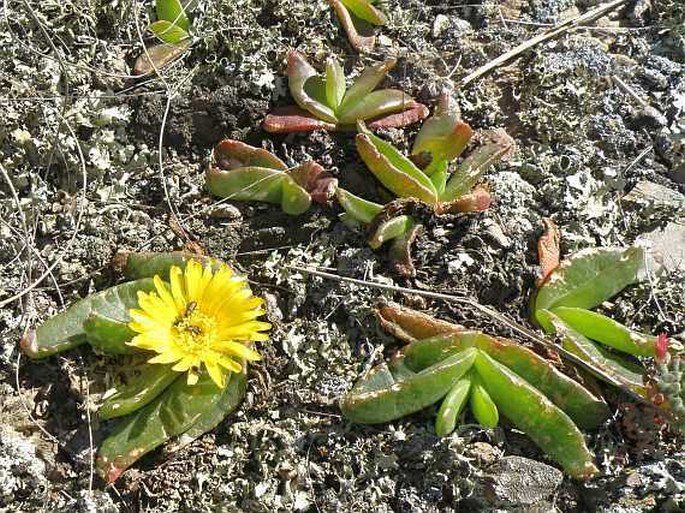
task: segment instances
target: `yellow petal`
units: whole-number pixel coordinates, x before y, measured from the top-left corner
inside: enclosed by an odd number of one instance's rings
[[[197,384],[199,378],[198,374],[192,371],[189,371],[187,375],[187,384],[191,386]]]
[[[232,372],[238,373],[242,371],[242,366],[238,363],[228,357],[220,356],[216,358],[216,362],[223,367]]]
[[[184,372],[193,367],[197,367],[198,363],[196,358],[192,356],[184,356],[182,360],[178,361],[171,369],[178,372]]]
[[[157,293],[164,303],[173,311],[177,314],[179,313],[176,308],[176,304],[173,297],[169,291],[167,284],[163,282],[163,281],[159,275],[155,275],[153,280]]]
[[[206,362],[205,365],[209,374],[211,378],[220,389],[223,389],[225,386],[225,373],[221,367],[215,363]]]
[[[182,277],[182,270],[177,266],[172,266],[170,270],[170,278],[171,292],[177,307],[177,311],[182,312],[186,309],[186,303],[185,292]]]
[[[243,344],[232,341],[224,341],[212,345],[212,349],[225,353],[237,356],[238,358],[250,361],[257,361],[261,360],[261,355],[257,352]]]

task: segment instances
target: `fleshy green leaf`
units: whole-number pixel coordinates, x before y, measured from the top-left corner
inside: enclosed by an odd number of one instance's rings
[[[346,6],[339,0],[329,0],[330,5],[332,6],[337,16],[339,21],[346,33],[348,40],[353,48],[359,52],[365,52],[371,50],[375,44],[375,36],[371,35],[362,35],[359,30],[365,27],[356,27],[358,18],[353,16]]]
[[[262,148],[255,147],[239,141],[231,139],[224,139],[215,146],[212,155],[212,162],[221,169],[228,170],[247,167],[268,168],[285,171],[289,168],[283,161],[270,152]]]
[[[474,347],[480,349],[527,381],[532,386],[540,391],[573,419],[576,424],[584,428],[595,429],[609,414],[607,405],[601,398],[594,395],[584,387],[558,370],[549,362],[532,351],[509,340],[495,338],[475,331],[463,331],[462,333],[440,335],[411,343],[403,351],[408,366],[417,372],[451,355],[470,347]]]
[[[503,130],[497,130],[490,133],[491,141],[477,148],[465,159],[460,163],[452,176],[447,183],[443,194],[441,195],[440,200],[446,202],[450,202],[467,193],[471,190],[474,185],[478,182],[489,167],[508,155],[513,151],[515,144],[512,138],[507,135]]]
[[[390,113],[403,111],[412,107],[415,103],[412,97],[402,91],[389,89],[374,91],[353,103],[347,103],[338,109],[338,119],[341,124],[353,124],[360,120],[365,120],[379,117]]]
[[[593,457],[586,445],[582,434],[568,416],[541,393],[516,374],[480,350],[474,362],[475,367],[485,386],[489,395],[493,400],[501,413],[526,434],[548,455],[561,465],[570,476],[585,480],[598,472],[592,461]]]
[[[351,108],[373,91],[384,78],[389,71],[395,66],[397,62],[395,58],[388,58],[384,62],[368,66],[364,69],[358,78],[354,81],[352,85],[347,91],[340,105],[339,111],[343,112]]]
[[[225,390],[219,389],[205,372],[196,385],[188,385],[186,379],[177,379],[157,398],[130,416],[123,418],[110,435],[103,442],[98,454],[97,467],[108,483],[112,483],[129,467],[142,456],[159,446],[172,437],[180,435],[188,430],[206,413],[218,404]],[[234,376],[230,375],[229,386],[232,381]]]
[[[337,110],[345,94],[346,88],[344,70],[336,58],[331,58],[327,61],[326,70],[326,78],[325,82],[327,103],[335,111]]]
[[[148,29],[155,34],[155,36],[165,43],[172,44],[176,44],[184,40],[189,38],[189,34],[181,27],[171,22],[164,20],[158,20],[149,25]]]
[[[552,332],[551,326],[537,313],[542,310],[552,310],[555,306],[574,307],[589,309],[593,308],[616,294],[626,287],[640,280],[645,271],[646,261],[645,249],[638,247],[626,248],[592,248],[580,251],[566,259],[550,274],[546,282],[538,289],[534,302],[533,310],[536,319],[547,332]]]
[[[30,331],[22,338],[21,346],[26,355],[32,358],[44,358],[77,346],[87,341],[84,324],[92,313],[115,319],[128,318],[128,309],[137,306],[137,292],[154,290],[154,285],[151,279],[143,279],[121,284],[91,295],[75,303],[63,312],[48,319],[35,329]]]
[[[471,127],[462,121],[457,103],[447,91],[440,96],[434,115],[425,121],[415,139],[412,150],[412,155],[418,155],[422,153],[429,153],[432,157],[432,163],[439,162],[447,163],[457,158],[467,146],[473,134]]]
[[[475,350],[468,350],[451,357],[411,377],[402,374],[399,382],[385,364],[378,366],[359,382],[355,386],[340,402],[341,410],[346,417],[355,422],[370,424],[387,422],[420,410],[435,403],[446,394],[454,385],[472,366],[475,356]]]
[[[142,369],[139,375],[126,384],[117,389],[114,394],[105,399],[98,412],[101,419],[108,419],[127,415],[143,407],[164,391],[169,385],[182,375],[171,369],[171,365],[147,364],[142,364]]]
[[[470,402],[473,414],[478,423],[485,427],[492,428],[496,427],[499,422],[499,413],[497,407],[485,388],[482,383],[481,379],[477,373],[474,373],[472,377]]]
[[[400,215],[392,218],[378,225],[377,229],[372,233],[368,241],[369,245],[374,249],[378,249],[381,245],[390,240],[401,236],[409,232],[414,225],[414,222],[410,216],[404,215]]]
[[[288,68],[287,72],[289,87],[292,96],[296,103],[303,109],[311,113],[322,120],[332,123],[337,123],[337,119],[331,107],[313,98],[306,92],[305,87],[308,81],[312,78],[317,76],[316,70],[312,67],[300,53],[293,50],[288,53]]]
[[[269,168],[253,167],[245,167],[229,170],[225,170],[213,167],[206,172],[206,184],[210,193],[219,197],[239,201],[260,201],[278,204],[281,203],[283,183],[287,176],[282,171]]]
[[[152,278],[156,275],[166,279],[172,266],[177,266],[184,270],[188,260],[198,260],[204,265],[208,263],[212,265],[213,270],[217,270],[220,265],[224,265],[220,260],[213,258],[180,251],[159,253],[157,252],[134,252],[120,251],[115,257],[113,264],[116,269],[128,280],[135,280],[143,278]]]
[[[381,26],[387,24],[387,19],[385,15],[375,7],[372,4],[369,0],[341,0],[343,4],[348,9],[357,17],[371,24]]]
[[[94,348],[104,353],[113,354],[129,354],[137,351],[136,349],[125,344],[135,336],[135,332],[129,328],[127,322],[110,318],[100,314],[92,312],[84,322],[83,327],[89,344]]]
[[[656,353],[656,343],[657,337],[643,334],[632,330],[612,319],[601,314],[586,309],[578,308],[557,306],[552,311],[569,326],[589,338],[623,352],[638,356],[649,356],[654,357]]]
[[[542,309],[539,313],[545,324],[550,326],[553,331],[562,339],[562,346],[600,369],[618,384],[627,387],[639,395],[646,397],[647,390],[643,383],[644,369],[624,359],[620,355],[608,352],[568,325],[553,313]]]
[[[339,203],[346,213],[356,220],[362,223],[367,224],[371,223],[374,218],[380,213],[383,207],[380,205],[370,201],[365,200],[339,187],[336,191],[336,197]]]
[[[228,415],[236,409],[241,403],[245,396],[247,381],[247,377],[245,372],[239,373],[231,373],[230,378],[218,402],[210,408],[204,411],[192,426],[184,433],[180,436],[180,444],[185,445],[218,426],[224,419]],[[243,364],[243,370],[247,366]]]
[[[470,395],[471,387],[471,373],[467,373],[467,375],[456,383],[448,393],[442,402],[436,418],[435,427],[438,436],[446,436],[453,432],[456,426],[457,420],[467,401]]]
[[[437,193],[430,179],[409,160],[400,153],[395,147],[367,131],[356,135],[356,143],[359,154],[367,166],[383,185],[399,197],[413,197],[430,204],[434,204],[437,200]],[[362,124],[359,129],[364,130]]]
[[[311,205],[311,198],[308,192],[296,183],[293,179],[286,175],[284,180],[282,181],[281,202],[281,206],[284,212],[291,215],[298,215],[307,211]]]
[[[180,0],[156,0],[156,11],[158,19],[172,23],[187,32],[190,28],[190,22],[183,5]]]

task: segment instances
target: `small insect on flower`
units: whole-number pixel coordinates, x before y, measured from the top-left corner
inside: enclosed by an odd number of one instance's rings
[[[167,284],[158,274],[154,278],[155,292],[138,292],[138,308],[130,310],[131,321],[128,326],[138,334],[127,344],[158,353],[148,363],[175,364],[172,369],[178,372],[187,372],[187,382],[192,385],[198,381],[203,364],[212,380],[222,389],[226,384],[226,372],[238,372],[242,370],[241,360],[254,361],[262,359],[260,354],[251,348],[251,342],[268,340],[266,332],[272,325],[256,319],[266,312],[261,307],[263,299],[253,296],[245,278],[236,275],[230,267],[223,263],[215,272],[210,264],[204,267],[194,259],[187,263],[185,271],[176,266],[171,267]]]

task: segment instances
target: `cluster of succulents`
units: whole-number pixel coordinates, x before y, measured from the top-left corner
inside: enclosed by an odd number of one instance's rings
[[[383,205],[352,194],[317,162],[309,161],[290,167],[270,151],[227,138],[216,145],[205,177],[210,194],[235,201],[257,201],[277,204],[288,215],[302,215],[315,203],[338,202],[345,224],[365,227],[372,249],[390,243],[390,257],[399,275],[415,275],[410,248],[426,217],[437,218],[446,214],[483,212],[491,206],[491,193],[480,183],[490,166],[511,156],[515,141],[501,129],[477,133],[462,119],[456,103],[448,91],[441,94],[431,118],[427,107],[399,89],[376,89],[397,62],[393,57],[367,68],[348,86],[342,65],[334,58],[328,59],[323,77],[297,50],[287,53],[288,86],[295,105],[275,109],[262,123],[268,133],[355,131],[356,150],[369,171],[396,198]],[[126,281],[81,300],[24,336],[21,349],[32,358],[43,358],[86,343],[99,352],[138,358],[126,383],[104,396],[99,412],[101,419],[121,418],[99,449],[98,469],[110,484],[140,457],[175,436],[189,441],[212,429],[239,405],[245,394],[247,362],[260,359],[252,344],[265,339],[269,324],[256,319],[265,313],[245,282],[224,263],[192,254],[122,254],[117,263]],[[371,369],[339,402],[346,418],[362,424],[384,423],[441,402],[435,424],[436,435],[449,436],[455,429],[468,402],[474,419],[485,427],[497,427],[501,415],[526,434],[573,478],[586,479],[598,472],[581,430],[597,428],[609,415],[608,405],[599,393],[560,371],[553,363],[515,342],[467,329],[394,304],[380,304],[375,312],[382,327],[407,344],[390,362]],[[587,249],[560,262],[559,233],[551,222],[539,245],[542,274],[531,308],[532,321],[560,340],[560,346],[593,368],[612,385],[616,385],[647,401],[660,394],[659,404],[677,427],[685,425],[682,347],[675,339],[638,333],[593,309],[630,285],[642,280],[651,261],[643,247]],[[147,27],[161,42],[148,48],[135,65],[137,74],[152,73],[190,47],[192,23],[180,0],[157,0],[157,20]],[[387,18],[368,0],[329,0],[352,44],[358,51],[371,49],[375,41],[368,28],[387,24]],[[371,130],[402,127],[423,121],[408,157]],[[651,378],[638,357],[655,358],[659,374]],[[473,140],[477,143],[462,157]]]

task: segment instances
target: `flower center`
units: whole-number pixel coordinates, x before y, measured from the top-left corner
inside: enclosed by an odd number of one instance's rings
[[[216,320],[198,310],[196,302],[190,302],[186,308],[185,312],[176,319],[174,325],[177,343],[190,353],[199,353],[208,348],[214,338],[216,327]]]

